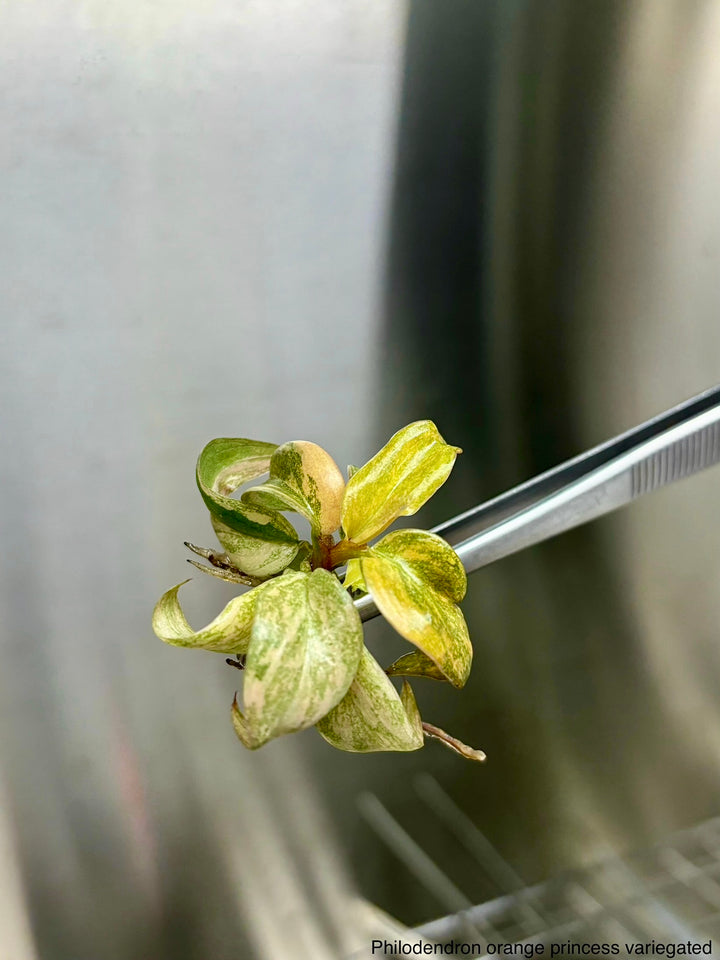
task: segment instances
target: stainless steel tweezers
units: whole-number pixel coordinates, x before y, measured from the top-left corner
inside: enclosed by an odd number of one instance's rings
[[[467,572],[471,573],[485,565],[601,516],[661,487],[694,474],[720,461],[720,386],[716,386],[622,434],[434,528],[433,532],[447,540],[459,555]],[[373,619],[379,612],[371,598],[367,596],[355,602],[363,620]]]

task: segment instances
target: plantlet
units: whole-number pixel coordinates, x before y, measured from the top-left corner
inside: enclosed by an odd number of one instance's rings
[[[294,440],[281,446],[245,439],[215,439],[204,448],[197,462],[196,480],[223,552],[186,545],[212,565],[189,561],[204,572],[251,588],[233,599],[209,625],[196,632],[189,625],[178,602],[179,585],[166,592],[155,607],[152,629],[166,643],[235,655],[229,662],[243,670],[243,706],[233,701],[232,722],[243,745],[254,750],[275,737],[314,726],[331,745],[350,752],[409,751],[423,747],[425,737],[434,737],[469,759],[484,760],[484,755],[422,720],[407,678],[398,693],[390,677],[425,677],[463,687],[471,667],[472,649],[465,620],[458,605],[466,593],[466,575],[458,556],[442,538],[422,530],[398,529],[379,538],[397,517],[413,515],[448,478],[460,449],[446,444],[432,421],[418,421],[397,432],[381,451],[360,469],[349,467],[347,484],[331,456],[315,443]],[[362,622],[352,599],[368,592],[393,628],[416,647],[384,670],[364,645]],[[301,540],[284,513],[298,513],[310,522],[311,542]],[[230,496],[244,486],[240,499]],[[338,570],[346,568],[342,583]]]

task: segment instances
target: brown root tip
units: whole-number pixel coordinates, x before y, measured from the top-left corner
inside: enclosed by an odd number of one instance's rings
[[[440,728],[429,723],[423,722],[422,726],[425,736],[438,740],[447,747],[465,758],[478,762],[484,762],[486,759],[486,754],[481,750],[470,747]]]

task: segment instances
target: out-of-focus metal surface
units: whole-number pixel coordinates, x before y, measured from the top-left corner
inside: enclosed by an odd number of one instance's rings
[[[720,820],[713,818],[671,835],[647,849],[633,851],[623,857],[613,853],[584,868],[565,872],[540,884],[527,886],[482,833],[432,777],[419,776],[412,787],[431,824],[449,829],[472,854],[478,868],[494,885],[497,895],[483,904],[472,905],[450,876],[445,876],[373,794],[364,794],[361,805],[366,818],[406,868],[416,876],[419,883],[429,884],[454,912],[399,935],[402,944],[419,937],[432,943],[454,944],[456,955],[488,956],[497,955],[539,956],[612,955],[624,958],[654,952],[645,945],[660,944],[657,954],[669,954],[676,944],[680,954],[712,955],[720,926]],[[387,952],[399,956],[410,952],[402,949]]]
[[[183,539],[208,542],[212,532],[193,481],[196,455],[211,436],[309,437],[328,447],[343,464],[373,452],[372,377],[405,11],[398,3],[275,2],[43,0],[3,5],[0,15],[2,218],[0,241],[2,413],[0,756],[3,808],[0,818],[0,956],[9,960],[176,960],[290,956],[332,960],[355,944],[365,922],[353,911],[357,895],[307,744],[315,732],[250,755],[238,746],[228,715],[238,677],[216,657],[178,654],[153,638],[149,616],[159,594],[188,575]],[[192,622],[206,623],[233,591],[218,584],[195,582],[184,589]]]

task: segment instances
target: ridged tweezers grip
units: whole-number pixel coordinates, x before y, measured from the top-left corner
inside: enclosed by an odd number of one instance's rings
[[[711,424],[691,435],[683,438],[634,465],[632,469],[632,498],[649,493],[660,487],[695,473],[720,461],[720,421]]]

